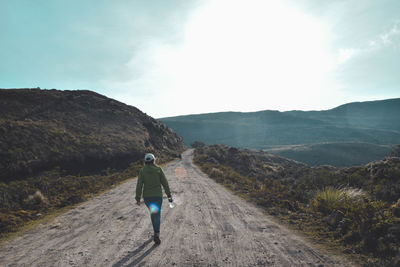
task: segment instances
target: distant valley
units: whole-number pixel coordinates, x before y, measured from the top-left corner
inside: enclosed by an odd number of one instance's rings
[[[185,144],[189,145],[195,141],[201,141],[207,144],[223,144],[240,148],[263,150],[282,156],[301,161],[310,165],[321,165],[325,164],[337,166],[345,166],[360,165],[387,156],[400,142],[400,98],[376,101],[350,103],[325,111],[293,111],[283,112],[267,110],[256,112],[225,112],[161,118],[160,120],[173,129],[183,137]]]

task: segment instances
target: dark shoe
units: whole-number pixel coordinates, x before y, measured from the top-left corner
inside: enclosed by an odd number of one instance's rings
[[[156,245],[158,245],[162,242],[161,241],[159,237],[159,233],[155,233],[154,236],[154,241]]]

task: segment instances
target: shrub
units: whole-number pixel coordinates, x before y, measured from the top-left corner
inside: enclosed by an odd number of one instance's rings
[[[400,197],[397,202],[391,206],[391,209],[394,215],[394,216],[399,217],[400,217]]]
[[[387,203],[377,200],[372,200],[360,189],[345,188],[341,189],[333,188],[329,187],[324,190],[317,192],[315,196],[310,202],[310,207],[312,211],[321,213],[328,216],[324,217],[323,221],[327,223],[331,230],[336,230],[335,236],[340,238],[345,244],[351,244],[368,253],[391,255],[395,253],[393,249],[393,244],[391,244],[388,230],[391,226],[393,222],[393,213],[387,209]]]
[[[24,206],[29,209],[39,209],[43,206],[47,205],[48,203],[48,201],[46,197],[38,190],[33,194],[29,195],[24,201]]]
[[[330,187],[328,187],[322,191],[318,191],[315,196],[310,202],[310,207],[315,211],[320,212],[325,215],[329,214],[331,212],[339,207],[343,201],[345,197],[344,193],[339,189],[334,188]]]
[[[397,145],[396,149],[391,152],[391,156],[398,157],[400,157],[400,145]]]
[[[196,148],[203,147],[206,145],[202,142],[200,141],[196,141],[192,143],[191,146],[192,148]]]
[[[310,206],[313,211],[320,212],[325,215],[330,213],[335,210],[341,210],[344,206],[349,205],[355,205],[359,202],[368,197],[361,189],[348,188],[344,188],[340,189],[331,187],[328,187],[323,190],[318,191],[314,197],[310,202]]]

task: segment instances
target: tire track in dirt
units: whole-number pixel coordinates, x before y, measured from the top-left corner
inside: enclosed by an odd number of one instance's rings
[[[274,222],[258,208],[235,195],[208,177],[192,164],[193,150],[184,152],[182,160],[172,162],[164,168],[174,197],[178,205],[171,210],[168,206],[168,201],[164,199],[162,214],[161,236],[162,242],[160,246],[153,245],[150,217],[144,204],[137,206],[134,201],[136,179],[127,182],[55,218],[52,222],[40,225],[36,228],[0,246],[0,266],[111,266],[115,267],[128,266],[352,266],[339,256],[327,255],[319,251],[306,241]]]

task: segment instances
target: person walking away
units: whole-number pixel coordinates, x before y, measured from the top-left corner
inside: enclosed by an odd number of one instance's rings
[[[161,243],[160,236],[161,212],[163,198],[162,197],[163,195],[161,187],[162,186],[168,198],[169,202],[173,202],[172,196],[170,190],[168,182],[162,168],[155,164],[155,158],[153,154],[150,153],[146,154],[144,160],[146,165],[140,170],[137,182],[136,193],[135,200],[136,198],[137,205],[140,205],[140,201],[143,194],[144,203],[149,210],[152,224],[154,232],[154,241],[157,245]]]

